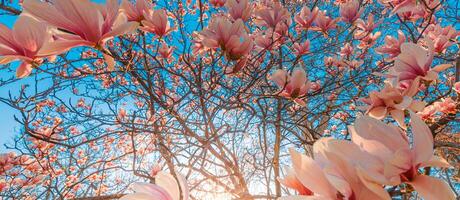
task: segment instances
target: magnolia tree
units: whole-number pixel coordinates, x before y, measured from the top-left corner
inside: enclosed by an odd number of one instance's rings
[[[25,0],[0,2],[2,13],[0,29],[0,70],[1,102],[9,106],[20,129],[6,144],[0,159],[0,195],[6,199],[158,199],[162,200],[213,199],[309,199],[346,200],[401,199],[453,200],[458,197],[460,185],[459,158],[460,63],[459,42],[460,12],[457,0],[258,0],[191,0],[183,1],[121,0],[92,1],[86,0]]]

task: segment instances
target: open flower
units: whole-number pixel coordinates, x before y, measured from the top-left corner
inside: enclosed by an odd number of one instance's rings
[[[183,200],[188,200],[189,193],[185,178],[179,174],[177,174],[179,181],[178,183],[175,178],[170,174],[163,172],[158,172],[155,176],[155,180],[156,184],[142,183],[134,183],[131,188],[136,192],[134,193],[123,196],[120,200],[150,200],[154,199],[159,200],[179,200],[181,195],[182,190],[182,194]]]
[[[0,64],[4,64],[9,63],[15,60],[21,60],[21,63],[16,72],[17,78],[22,78],[29,75],[32,71],[33,66],[41,63],[43,57],[47,55],[43,48],[51,38],[48,28],[33,18],[24,14],[19,16],[12,30],[1,24],[0,25]]]
[[[199,34],[201,36],[196,40],[204,46],[211,49],[215,49],[220,48],[224,52],[227,59],[232,61],[236,61],[237,63],[231,72],[236,72],[240,70],[246,63],[248,54],[249,54],[253,47],[253,41],[246,32],[242,19],[239,19],[232,23],[227,18],[220,17],[211,21],[208,27]]]
[[[301,56],[306,54],[310,52],[310,42],[311,41],[307,40],[304,42],[298,43],[294,43],[293,48],[294,46],[294,54],[298,55],[296,56]]]
[[[330,17],[326,15],[326,11],[318,11],[318,13],[314,21],[314,22],[316,26],[312,29],[315,30],[320,31],[324,33],[326,35],[329,30],[337,28],[336,27],[336,23],[337,23],[339,19],[333,19]]]
[[[376,49],[376,52],[380,54],[388,54],[390,57],[392,59],[398,56],[401,52],[401,46],[405,41],[406,43],[406,38],[403,32],[399,30],[398,31],[398,38],[395,38],[391,36],[386,36],[385,39],[385,44],[382,46]]]
[[[121,10],[126,16],[128,21],[133,21],[140,22],[145,19],[143,14],[147,14],[151,12],[152,5],[150,1],[146,0],[136,0],[136,1],[135,5],[131,3],[127,0],[123,0],[121,6]]]
[[[452,26],[441,27],[439,24],[433,25],[435,24],[430,24],[424,33],[424,36],[432,40],[434,44],[434,51],[437,53],[443,53],[449,47],[454,44],[454,40],[460,35],[460,32],[456,31]]]
[[[292,76],[288,74],[287,70],[281,69],[277,70],[271,77],[270,79],[276,83],[282,90],[279,96],[282,96],[291,99],[298,104],[305,107],[306,103],[301,98],[307,94],[310,88],[310,82],[307,80],[306,73],[302,68],[298,68],[293,71]]]
[[[382,189],[377,193],[366,187],[361,180],[357,169],[360,161],[366,161],[368,166],[374,166],[379,162],[370,155],[360,150],[358,146],[348,141],[341,141],[328,138],[322,138],[313,144],[314,159],[301,154],[290,148],[290,153],[293,165],[293,169],[285,179],[280,179],[281,183],[285,184],[289,187],[294,187],[300,194],[296,196],[288,196],[280,198],[282,200],[301,199],[324,200],[345,200],[390,199],[389,195]],[[369,183],[376,187],[381,187],[381,185]]]
[[[289,11],[280,4],[278,3],[274,3],[273,7],[267,7],[259,9],[256,13],[257,17],[257,23],[260,25],[276,30],[278,25],[288,25],[291,23],[291,19]]]
[[[451,200],[455,199],[455,195],[448,185],[443,181],[436,178],[421,174],[418,169],[429,166],[436,167],[449,167],[449,164],[443,159],[434,155],[433,146],[433,137],[431,132],[427,125],[414,113],[410,111],[411,117],[411,123],[413,139],[413,143],[411,147],[405,133],[395,126],[386,124],[378,120],[365,116],[356,120],[355,126],[350,128],[352,135],[352,141],[365,151],[377,158],[383,163],[380,169],[381,174],[369,173],[365,175],[367,180],[371,180],[386,185],[398,185],[401,183],[411,184],[421,197],[427,200],[433,200],[442,199]],[[370,190],[381,189],[369,187]]]
[[[249,19],[250,19],[252,12],[252,5],[247,1],[249,0],[228,0],[226,4],[226,6],[231,17],[235,20],[242,19],[240,20],[246,21]]]
[[[126,18],[122,15],[119,15],[119,6],[117,0],[108,0],[105,6],[99,5],[88,0],[76,0],[56,1],[51,4],[34,0],[25,0],[23,5],[24,11],[45,22],[63,31],[59,31],[54,35],[59,39],[46,46],[45,51],[49,54],[59,54],[73,47],[80,46],[86,46],[102,48],[106,41],[116,36],[128,33],[136,29],[139,23],[134,22],[126,22]],[[104,54],[104,58],[106,59],[109,69],[113,69],[114,61],[112,57]]]
[[[365,37],[374,31],[375,28],[381,23],[380,21],[376,23],[375,21],[374,23],[374,16],[371,14],[369,14],[368,19],[365,21],[360,18],[355,21],[356,28],[357,28],[354,34],[355,38],[360,39],[364,38]]]
[[[142,30],[156,34],[159,37],[163,37],[170,33],[172,29],[169,22],[167,12],[163,9],[159,9],[161,10],[151,10],[147,13],[144,14],[145,18],[142,22],[143,27],[139,28]]]
[[[438,73],[442,71],[451,66],[450,64],[442,64],[432,68],[431,67],[433,59],[433,46],[432,42],[428,40],[427,43],[428,48],[426,49],[421,46],[417,44],[411,43],[403,43],[401,46],[401,52],[396,59],[394,65],[390,74],[396,76],[398,82],[402,82],[404,84],[408,84],[418,77],[424,80],[428,81],[432,81],[438,79]]]
[[[359,2],[358,0],[352,0],[350,1],[349,1],[340,5],[340,14],[344,22],[352,23],[356,21],[360,16],[364,10],[359,10],[360,7]]]
[[[302,30],[308,30],[312,25],[312,24],[316,18],[316,17],[318,13],[318,9],[319,8],[315,7],[312,12],[308,7],[303,7],[300,12],[296,15],[295,14],[294,19],[297,24],[297,29]]]
[[[226,1],[227,0],[209,0],[209,3],[215,7],[221,7],[225,5]]]
[[[362,101],[369,105],[366,112],[369,115],[377,119],[382,119],[388,115],[391,115],[402,128],[406,128],[404,120],[405,116],[404,115],[404,110],[411,110],[417,112],[422,111],[425,106],[424,102],[415,100],[411,97],[417,93],[418,87],[418,80],[417,83],[414,83],[412,88],[402,91],[394,87],[390,84],[386,83],[384,88],[380,91],[371,91],[368,98]]]

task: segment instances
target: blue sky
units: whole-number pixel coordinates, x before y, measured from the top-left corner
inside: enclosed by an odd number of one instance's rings
[[[8,142],[8,141],[12,141],[12,137],[17,133],[19,128],[18,124],[14,119],[14,115],[17,114],[12,108],[5,104],[0,102],[0,110],[2,113],[0,116],[0,125],[1,129],[0,144],[1,144],[0,149],[0,153],[5,152],[4,144]],[[0,87],[0,97],[7,97],[10,90],[12,93],[16,91],[17,86],[20,86],[20,84],[13,84],[6,87]],[[2,15],[4,16],[0,16],[0,23],[1,23],[11,28],[17,18],[13,16]],[[5,80],[3,79],[8,78],[12,75],[8,74],[4,74],[7,72],[3,71],[0,74],[0,80]]]

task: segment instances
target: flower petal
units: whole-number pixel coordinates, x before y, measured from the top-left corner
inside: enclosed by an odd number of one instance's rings
[[[414,164],[418,164],[422,163],[431,159],[433,155],[433,136],[429,128],[428,127],[421,119],[418,115],[411,111],[410,110],[411,120],[411,125],[413,134],[414,142],[413,147],[414,159]]]
[[[293,166],[296,176],[302,184],[316,194],[328,197],[334,197],[336,193],[335,189],[333,187],[329,182],[324,173],[318,164],[312,159],[295,151],[294,149],[289,149]]]
[[[432,177],[424,175],[417,175],[412,182],[409,182],[415,189],[420,195],[423,199],[428,200],[455,200],[455,194],[446,182],[437,178]]]

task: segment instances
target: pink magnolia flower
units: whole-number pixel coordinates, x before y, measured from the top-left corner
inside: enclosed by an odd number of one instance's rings
[[[158,49],[158,53],[160,54],[162,58],[167,59],[171,58],[173,51],[174,51],[174,47],[168,47],[166,43],[162,43],[160,48]]]
[[[342,47],[340,53],[341,56],[346,57],[347,57],[347,58],[353,54],[353,47],[350,43],[346,43],[345,46]]]
[[[326,11],[318,11],[318,13],[314,21],[316,26],[312,29],[315,30],[320,31],[324,33],[326,35],[329,30],[337,28],[336,27],[336,23],[337,23],[339,19],[333,19],[326,15]]]
[[[137,28],[138,24],[135,22],[127,22],[123,15],[119,15],[119,6],[116,0],[108,0],[105,6],[99,5],[88,0],[78,0],[56,1],[52,4],[35,0],[26,0],[23,5],[24,11],[34,16],[63,31],[59,31],[54,35],[59,39],[47,45],[44,51],[51,55],[61,53],[73,47],[80,46],[88,46],[102,48],[106,41],[116,36],[125,34],[131,32]],[[104,53],[104,58],[106,59],[109,69],[112,70],[115,64],[112,57]]]
[[[318,8],[316,7],[311,11],[309,8],[304,6],[298,14],[294,16],[294,19],[297,24],[297,28],[299,29],[308,30],[312,25],[312,24],[316,18],[316,17],[318,13]]]
[[[35,67],[41,63],[43,57],[48,54],[43,51],[45,45],[52,38],[47,27],[28,15],[20,15],[12,30],[1,24],[0,25],[0,64],[4,64],[9,63],[15,60],[21,60],[21,63],[16,72],[16,77],[21,78],[27,76],[32,72],[32,68]]]
[[[441,101],[435,102],[434,105],[437,111],[441,112],[445,114],[453,114],[457,113],[457,108],[456,102],[449,97],[441,99]]]
[[[367,35],[363,38],[360,39],[360,44],[358,44],[358,48],[361,49],[366,49],[370,48],[375,45],[376,40],[380,37],[381,33],[382,32],[378,32],[374,33],[371,33]]]
[[[143,14],[147,14],[150,13],[153,6],[151,2],[147,0],[136,0],[136,1],[135,5],[131,3],[127,0],[123,0],[121,4],[121,10],[126,16],[128,21],[133,21],[140,22],[145,19]]]
[[[371,14],[370,14],[366,22],[365,21],[361,19],[357,19],[355,23],[357,29],[356,30],[354,35],[356,39],[361,39],[372,33],[375,28],[381,23],[379,22],[375,23],[374,20],[374,16]]]
[[[369,98],[363,100],[363,102],[369,105],[367,109],[366,114],[377,119],[384,119],[387,115],[391,115],[395,121],[403,128],[407,128],[404,121],[405,117],[404,112],[406,110],[410,110],[418,112],[423,110],[425,106],[424,102],[416,100],[412,98],[418,91],[418,78],[417,82],[413,84],[411,88],[407,90],[402,91],[398,89],[387,83],[386,83],[384,88],[380,91],[373,91],[369,93]]]
[[[298,68],[293,71],[292,76],[288,74],[287,70],[281,69],[278,70],[269,78],[273,81],[282,89],[280,96],[291,99],[298,104],[305,107],[306,103],[301,98],[307,94],[310,88],[310,82],[307,80],[306,73],[302,68]]]
[[[368,154],[360,150],[358,146],[348,141],[341,141],[328,138],[322,138],[313,144],[314,159],[301,154],[292,149],[290,151],[293,166],[293,170],[287,179],[281,181],[291,183],[292,176],[302,184],[300,187],[296,181],[296,189],[303,189],[298,191],[305,191],[297,196],[291,196],[281,197],[280,200],[301,199],[326,200],[347,200],[384,199],[390,199],[389,195],[383,189],[377,193],[367,188],[361,180],[358,169],[360,161],[366,161],[368,166],[373,166],[378,164],[378,160],[372,157]],[[371,184],[377,188],[382,186],[375,184]]]
[[[352,23],[356,21],[360,16],[364,10],[359,10],[360,7],[359,2],[358,0],[351,0],[347,2],[340,5],[340,11],[339,11],[343,21],[345,22]]]
[[[304,55],[310,52],[310,42],[311,41],[307,40],[306,41],[299,44],[300,43],[294,43],[293,48],[294,46],[295,51],[294,52],[295,55],[300,56]]]
[[[144,14],[145,18],[146,19],[142,21],[142,25],[144,25],[139,29],[156,34],[159,38],[163,37],[168,34],[172,31],[172,29],[169,22],[167,12],[163,9],[159,9],[161,10],[150,10],[150,12]]]
[[[392,1],[394,3],[394,7],[392,11],[392,14],[396,14],[395,13],[399,14],[410,11],[414,10],[417,6],[417,4],[416,0],[401,0],[403,1],[397,0],[390,0],[391,1],[387,1],[390,2]]]
[[[243,21],[240,19],[232,23],[228,19],[221,17],[212,20],[207,28],[200,33],[202,35],[202,39],[201,43],[208,48],[215,49],[219,47],[226,53],[226,57],[230,60],[238,60],[246,56],[252,49],[253,45],[253,41],[246,32],[244,26]]]
[[[299,195],[302,195],[309,196],[313,195],[313,192],[304,186],[300,180],[296,177],[295,172],[293,169],[289,168],[288,171],[287,175],[282,179],[279,179],[278,181],[285,186],[293,189],[297,191]]]
[[[226,1],[227,0],[209,0],[209,3],[215,7],[221,7],[225,5]]]
[[[452,26],[441,27],[439,24],[435,25],[434,24],[430,24],[427,28],[424,33],[424,36],[432,40],[434,44],[434,51],[437,53],[442,53],[455,42],[453,42],[460,34],[460,32],[456,31]]]
[[[394,65],[390,74],[396,76],[398,82],[411,82],[418,77],[424,80],[431,81],[438,79],[438,73],[442,71],[451,66],[450,64],[442,64],[435,67],[431,69],[431,65],[433,60],[433,45],[431,41],[427,41],[428,50],[417,44],[411,43],[403,43],[401,46],[401,52],[396,59]]]
[[[246,21],[249,19],[250,19],[252,12],[253,8],[251,3],[248,2],[248,0],[228,0],[226,4],[226,6],[231,17],[235,20],[242,19],[240,20]]]
[[[155,180],[156,184],[142,183],[134,183],[131,188],[136,192],[134,193],[123,196],[120,200],[150,200],[154,199],[161,200],[179,200],[181,195],[180,191],[182,191],[182,196],[183,200],[188,200],[189,196],[189,190],[185,178],[179,174],[177,174],[178,182],[176,180],[172,175],[164,172],[158,172],[155,176]]]
[[[276,30],[278,25],[283,26],[290,25],[291,21],[290,12],[280,4],[278,3],[274,3],[273,7],[268,7],[262,8],[256,11],[257,20],[257,24]]]
[[[454,91],[457,91],[455,92],[460,93],[460,81],[453,84],[455,85],[453,87]]]
[[[434,155],[433,142],[433,137],[431,132],[427,125],[414,113],[410,111],[413,140],[413,144],[411,146],[405,133],[398,128],[390,124],[386,124],[378,120],[365,116],[356,120],[354,127],[350,128],[353,143],[357,144],[361,149],[379,159],[382,165],[369,173],[364,174],[365,179],[371,181],[387,185],[398,185],[401,183],[411,184],[422,198],[429,200],[446,199],[455,199],[455,195],[448,185],[443,181],[436,178],[421,174],[417,169],[429,166],[436,167],[450,167],[450,165],[443,159]],[[374,191],[377,189],[381,190],[382,188],[368,187]]]
[[[275,38],[269,34],[266,34],[260,33],[256,35],[254,41],[255,45],[261,49],[263,51],[267,50],[271,50],[277,47],[278,46]]]
[[[395,38],[391,36],[386,36],[385,39],[385,45],[380,47],[376,49],[376,52],[382,54],[387,54],[391,57],[389,58],[394,58],[398,56],[401,52],[401,46],[405,41],[406,43],[406,38],[403,32],[399,30],[398,31],[398,38]]]
[[[435,115],[437,111],[434,105],[429,105],[424,108],[423,111],[421,111],[417,113],[422,119],[423,120],[429,122],[433,122]]]

